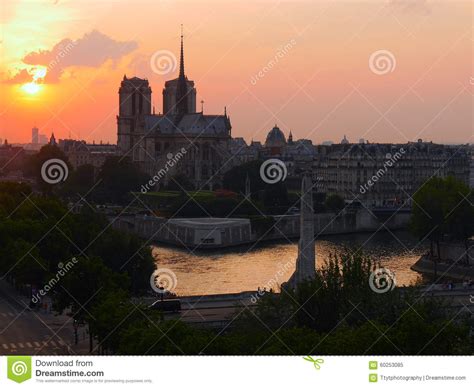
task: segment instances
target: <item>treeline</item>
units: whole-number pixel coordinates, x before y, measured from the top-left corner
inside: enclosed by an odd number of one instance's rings
[[[149,176],[141,171],[136,164],[132,163],[128,157],[114,156],[108,157],[99,169],[89,164],[81,165],[77,169],[73,169],[66,155],[55,145],[48,144],[42,147],[40,151],[27,159],[24,164],[23,171],[26,176],[34,179],[36,183],[36,188],[43,193],[50,195],[54,194],[71,201],[77,201],[83,198],[92,203],[110,203],[126,205],[135,200],[133,193],[139,191],[141,186],[150,180]],[[64,180],[51,185],[45,178],[42,169],[46,162],[54,159],[62,160],[66,166],[67,174]]]
[[[54,301],[53,308],[60,313],[67,309],[77,320],[91,323],[95,320],[91,312],[108,294],[119,294],[126,298],[148,292],[150,276],[155,268],[150,249],[137,237],[112,229],[107,220],[85,204],[80,214],[75,214],[56,196],[33,193],[28,185],[16,183],[0,183],[0,270],[1,278],[10,282],[20,289],[33,290],[41,290],[53,279],[57,280],[47,294]]]
[[[468,260],[469,240],[474,234],[474,192],[464,183],[453,177],[449,176],[445,178],[434,177],[427,181],[413,196],[413,213],[411,221],[411,231],[421,240],[430,240],[430,256],[434,263],[434,273],[437,278],[437,262],[443,259],[440,248],[440,242],[455,242],[465,245],[465,264],[469,264]]]

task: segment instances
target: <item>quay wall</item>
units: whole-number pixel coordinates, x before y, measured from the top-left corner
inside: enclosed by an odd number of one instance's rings
[[[136,234],[147,240],[192,248],[220,248],[253,243],[257,241],[268,241],[282,239],[299,238],[300,229],[300,215],[290,215],[272,216],[274,221],[272,227],[263,231],[251,226],[251,221],[225,224],[216,223],[211,229],[208,224],[200,225],[198,222],[191,226],[177,223],[176,220],[144,215],[128,215],[111,219],[115,228]],[[330,213],[322,213],[314,215],[315,236],[368,232],[403,229],[408,227],[411,213],[407,212],[396,212],[380,215],[364,209],[348,212],[337,215]]]

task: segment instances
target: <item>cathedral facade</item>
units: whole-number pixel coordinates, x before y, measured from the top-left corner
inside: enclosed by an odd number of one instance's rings
[[[152,104],[152,92],[148,80],[135,77],[131,78],[124,76],[119,91],[119,113],[117,117],[118,137],[118,147],[121,154],[127,156],[152,178],[171,159],[179,153],[179,159],[156,186],[158,188],[165,186],[175,176],[182,175],[197,189],[214,189],[219,187],[223,174],[231,165],[226,168],[226,162],[230,157],[231,122],[225,110],[222,115],[209,115],[196,111],[196,91],[193,81],[187,79],[184,69],[183,37],[181,35],[180,69],[178,78],[166,82],[163,91],[163,113],[155,114]]]

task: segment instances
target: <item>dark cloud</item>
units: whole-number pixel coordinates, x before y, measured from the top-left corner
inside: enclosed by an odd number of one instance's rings
[[[10,84],[24,83],[31,82],[32,78],[32,77],[26,69],[22,69],[22,70],[18,72],[14,75],[10,77],[7,76],[3,83],[12,83]]]
[[[41,50],[28,53],[24,56],[23,61],[27,65],[48,67],[47,74],[44,80],[45,83],[52,83],[57,82],[65,69],[74,66],[99,67],[111,59],[114,64],[124,56],[136,49],[139,45],[134,41],[117,41],[102,33],[94,29],[93,31],[76,40],[72,40],[68,38],[62,40],[49,50]],[[22,70],[7,81],[9,82],[24,77],[26,70]]]

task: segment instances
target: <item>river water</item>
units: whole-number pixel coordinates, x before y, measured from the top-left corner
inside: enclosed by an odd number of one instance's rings
[[[174,292],[179,295],[201,295],[250,291],[265,287],[272,281],[280,284],[288,280],[294,270],[297,254],[297,240],[291,242],[281,241],[262,244],[255,246],[244,246],[214,251],[194,251],[157,244],[153,246],[153,252],[158,268],[168,268],[176,274],[177,283]],[[364,253],[380,261],[384,267],[395,273],[397,285],[408,285],[421,280],[421,276],[409,268],[428,248],[426,243],[420,243],[407,232],[380,232],[375,234],[371,233],[325,236],[316,240],[316,264],[319,268],[331,254],[339,254],[348,249],[353,251],[361,248]]]

